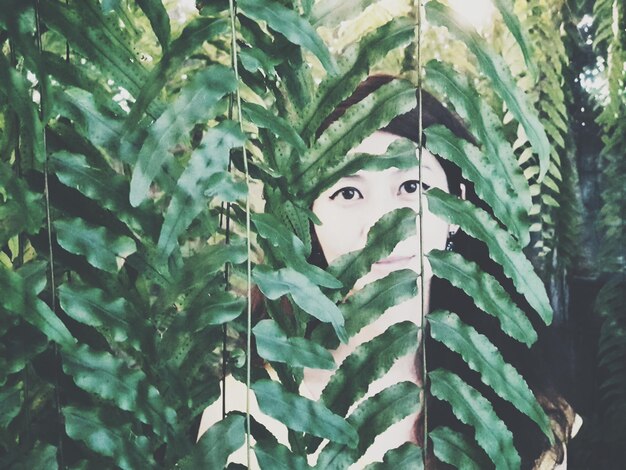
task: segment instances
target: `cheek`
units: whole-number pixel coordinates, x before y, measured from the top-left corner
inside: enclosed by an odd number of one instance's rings
[[[320,245],[328,263],[332,263],[336,259],[342,255],[364,247],[365,242],[359,216],[353,211],[346,211],[336,210],[322,205],[318,207],[314,206],[313,211],[318,217],[322,223],[321,225],[316,225],[314,229],[318,238]]]
[[[423,226],[422,230],[424,243],[424,252],[425,254],[434,249],[445,249],[446,244],[449,233],[449,224],[436,216],[429,211],[427,202],[424,207]],[[419,218],[417,222],[419,231]]]

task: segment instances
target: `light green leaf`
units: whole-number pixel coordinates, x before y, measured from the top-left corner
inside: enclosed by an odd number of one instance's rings
[[[482,451],[476,447],[475,442],[471,442],[466,436],[448,427],[438,427],[427,434],[433,443],[433,452],[438,459],[447,464],[454,465],[458,468],[470,470],[483,470],[490,467],[488,460]]]
[[[434,154],[451,161],[461,168],[463,177],[473,182],[476,194],[492,207],[495,215],[503,224],[511,229],[517,237],[521,246],[526,246],[530,242],[529,229],[530,223],[527,210],[517,194],[528,192],[528,185],[525,180],[518,182],[524,184],[524,188],[517,188],[509,186],[505,182],[506,175],[499,174],[498,169],[482,153],[479,149],[468,142],[455,136],[449,129],[440,125],[436,125],[423,130],[426,137],[426,147]]]
[[[427,255],[434,275],[447,280],[454,286],[462,290],[470,296],[478,308],[499,319],[502,330],[507,334],[530,347],[537,339],[537,334],[531,323],[524,312],[514,303],[510,296],[495,278],[481,270],[477,264],[466,259],[458,253],[438,250],[432,250]]]
[[[316,266],[309,264],[306,260],[306,254],[305,247],[301,240],[291,231],[284,226],[275,216],[269,213],[253,214],[251,219],[257,230],[257,234],[277,249],[274,254],[288,266],[308,277],[315,284],[325,287],[332,288],[341,287],[341,283],[331,275]]]
[[[127,118],[126,124],[130,129],[134,128],[150,104],[154,100],[170,78],[172,74],[178,72],[186,59],[205,41],[224,34],[228,31],[229,23],[226,18],[217,19],[204,17],[198,17],[191,20],[185,27],[180,35],[170,45],[164,52],[159,63],[155,65],[143,84],[135,102]]]
[[[65,420],[65,429],[69,437],[75,440],[83,441],[90,449],[100,454],[111,458],[121,468],[131,470],[142,468],[153,468],[157,465],[152,456],[150,441],[144,436],[138,436],[132,431],[131,426],[119,424],[119,419],[112,418],[109,410],[101,407],[81,408],[67,406],[62,409]]]
[[[253,329],[258,355],[267,360],[272,361],[286,363],[291,367],[306,367],[320,369],[334,369],[336,365],[331,354],[323,347],[307,339],[298,337],[293,337],[289,338],[280,328],[276,322],[272,320],[261,320]]]
[[[274,443],[266,441],[256,442],[254,450],[256,456],[259,462],[260,468],[264,469],[281,470],[307,470],[311,469],[307,461],[304,457],[293,453],[285,446],[279,443]]]
[[[143,11],[149,20],[153,30],[158,39],[163,51],[167,50],[169,45],[170,31],[170,22],[168,14],[163,4],[160,0],[137,0],[137,4]]]
[[[532,58],[532,50],[531,45],[516,13],[515,15],[513,1],[511,0],[493,0],[493,2],[500,12],[505,23],[512,34],[515,38],[522,52],[527,67],[536,81],[538,74],[537,67]]]
[[[541,169],[539,180],[543,179],[548,170],[550,161],[550,145],[544,129],[540,122],[536,111],[528,98],[516,84],[509,68],[501,57],[492,52],[480,35],[475,31],[464,28],[457,20],[452,10],[437,1],[433,0],[424,5],[428,21],[436,25],[444,26],[468,47],[476,57],[482,70],[491,81],[494,89],[504,101],[511,112],[524,128],[529,140],[539,156]]]
[[[423,470],[423,462],[422,449],[413,444],[409,443],[405,443],[399,447],[391,450],[386,453],[383,459],[383,462],[377,462],[367,465],[364,470],[386,470],[390,469],[397,470]]]
[[[372,4],[377,3],[378,0],[345,0],[341,2],[334,0],[323,0],[315,3],[311,12],[310,20],[312,25],[316,27],[324,26],[329,28],[335,26],[344,21],[349,20],[363,12],[366,8]]]
[[[140,339],[136,336],[138,332],[147,327],[133,307],[126,299],[119,297],[112,297],[99,289],[65,283],[58,288],[60,304],[64,311],[76,321],[95,327],[105,327],[104,335],[111,338],[114,342],[126,343],[138,351],[142,350]]]
[[[388,213],[381,217],[369,231],[365,249],[346,254],[340,257],[329,266],[328,270],[343,283],[342,295],[347,294],[355,282],[370,271],[372,264],[388,256],[400,241],[416,233],[416,213],[410,208],[401,208]]]
[[[375,438],[395,423],[418,411],[420,399],[420,390],[414,382],[399,382],[362,402],[348,418],[348,422],[358,430],[359,442],[357,449],[348,449],[343,445],[333,442],[324,447],[317,461],[317,468],[321,469],[338,468],[348,468],[360,458],[374,442]]]
[[[207,130],[200,144],[192,153],[187,166],[178,180],[176,188],[167,210],[159,238],[158,246],[165,258],[171,254],[178,242],[177,238],[206,207],[209,202],[204,193],[213,189],[208,184],[211,177],[219,173],[227,173],[230,151],[234,148],[244,146],[245,136],[234,121],[224,121],[218,125]]]
[[[205,122],[215,114],[215,106],[222,97],[235,89],[234,73],[229,68],[219,65],[213,65],[198,73],[175,100],[152,125],[149,129],[149,133],[139,153],[131,181],[130,194],[130,201],[133,206],[137,206],[146,199],[149,187],[167,159],[172,157],[170,149],[189,134],[193,125],[199,122]]]
[[[498,469],[519,469],[521,464],[520,458],[513,444],[513,435],[495,413],[491,404],[476,390],[464,382],[460,378],[448,371],[441,369],[429,372],[431,394],[436,397],[449,403],[452,407],[453,412],[458,419],[474,428],[476,441],[482,447]]]
[[[497,395],[510,403],[521,412],[537,423],[542,431],[553,444],[554,440],[550,425],[550,420],[537,401],[524,379],[513,366],[505,362],[501,354],[485,335],[480,334],[472,327],[463,323],[455,313],[440,310],[429,314],[428,320],[433,338],[442,343],[451,350],[461,355],[470,368],[480,373],[481,380],[495,391]]]
[[[135,242],[127,236],[111,234],[105,227],[98,227],[87,223],[79,218],[67,220],[55,220],[54,225],[59,245],[72,254],[85,256],[88,262],[95,267],[111,273],[117,273],[123,265],[127,257],[136,252],[137,248]]]
[[[330,323],[341,341],[346,343],[347,339],[344,327],[344,319],[338,307],[322,293],[318,286],[302,274],[289,267],[273,271],[269,267],[258,265],[253,271],[252,276],[262,293],[271,300],[275,300],[284,295],[290,294],[296,304],[306,312],[323,322]]]
[[[73,348],[67,348],[62,351],[63,365],[63,370],[72,377],[79,387],[104,399],[110,400],[123,410],[131,412],[144,423],[152,426],[157,434],[166,439],[168,434],[168,429],[175,421],[176,413],[173,409],[166,407],[157,389],[150,385],[144,372],[136,368],[132,368],[123,361],[106,352],[101,352],[93,350],[84,344]]]
[[[323,41],[318,35],[309,23],[295,12],[272,0],[239,0],[237,4],[243,14],[251,19],[259,21],[266,21],[270,28],[282,34],[291,42],[307,49],[317,57],[327,72],[334,74],[338,72],[335,62]]]
[[[210,427],[202,436],[189,455],[175,465],[182,470],[215,469],[222,469],[226,467],[228,457],[245,443],[245,420],[243,416],[235,415],[229,415],[229,416]]]
[[[322,392],[321,399],[333,412],[344,415],[352,404],[356,402],[366,394],[369,385],[375,380],[383,376],[388,371],[398,358],[416,351],[418,343],[417,338],[418,327],[409,320],[390,326],[385,332],[366,343],[361,345],[345,359],[328,383]]]
[[[276,419],[294,431],[303,432],[316,436],[328,439],[335,442],[346,444],[351,448],[357,447],[358,435],[354,428],[341,417],[333,413],[321,403],[285,391],[279,383],[271,380],[262,380],[254,383],[252,387],[262,412]]]
[[[288,143],[302,155],[306,150],[306,145],[291,124],[279,116],[260,105],[248,102],[242,103],[242,110],[244,118],[248,121],[260,128],[265,128],[269,130],[274,134]]]
[[[553,314],[545,288],[541,280],[536,274],[532,265],[522,252],[518,244],[511,235],[504,231],[490,215],[470,202],[462,200],[437,188],[433,188],[426,193],[428,201],[429,210],[448,222],[460,225],[464,232],[486,243],[489,249],[489,256],[503,267],[504,272],[513,282],[517,290],[524,295],[531,307],[535,309],[546,324],[551,324]]]

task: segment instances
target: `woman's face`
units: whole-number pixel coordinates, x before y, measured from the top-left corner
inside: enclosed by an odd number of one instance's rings
[[[345,254],[365,247],[368,231],[384,214],[399,208],[410,207],[417,211],[419,207],[419,172],[416,159],[416,167],[402,170],[394,168],[381,171],[372,171],[362,170],[353,175],[342,178],[330,188],[319,195],[313,204],[312,210],[320,220],[322,225],[315,225],[315,231],[326,259],[330,263]],[[400,242],[389,256],[375,263],[370,273],[357,284],[357,288],[365,284],[384,277],[392,271],[409,268],[419,273],[419,237],[415,235]],[[423,236],[425,253],[435,248],[444,250],[450,226],[429,211],[425,196],[423,202]],[[448,183],[444,170],[435,157],[427,149],[422,149],[422,192],[434,186],[449,192]],[[391,143],[400,138],[396,135],[381,131],[376,131],[350,152],[363,152],[371,154],[383,154]],[[431,278],[429,266],[425,266],[425,278]],[[420,224],[417,216],[415,224]]]

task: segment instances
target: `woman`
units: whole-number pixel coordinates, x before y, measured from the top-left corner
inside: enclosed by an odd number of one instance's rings
[[[370,228],[386,213],[404,207],[419,209],[419,184],[423,192],[437,188],[480,204],[473,192],[471,184],[463,180],[456,166],[422,149],[422,177],[420,182],[418,166],[403,170],[392,168],[382,171],[361,171],[341,179],[325,190],[315,199],[311,208],[322,224],[312,226],[313,251],[310,262],[324,268],[344,254],[363,248]],[[420,306],[444,308],[471,315],[475,308],[471,300],[445,282],[434,278],[427,261],[424,266],[424,300],[417,296],[387,310],[376,320],[331,353],[338,365],[360,345],[379,335],[393,324],[408,320],[421,327]],[[433,249],[451,249],[453,245],[469,259],[489,264],[485,251],[480,245],[431,213],[424,197],[422,221],[423,225],[424,254]],[[407,269],[420,273],[420,256],[419,237],[414,236],[401,241],[389,256],[373,264],[370,272],[356,282],[352,293],[396,270]],[[383,154],[391,144],[404,137],[418,143],[418,110],[394,118],[385,128],[375,132],[353,149],[353,153]],[[423,435],[419,414],[415,413],[386,430],[353,468],[363,468],[368,462],[381,461],[385,452],[405,442],[421,443]],[[411,354],[399,359],[384,376],[371,385],[365,398],[393,384],[407,380],[422,384],[421,358]],[[459,137],[470,141],[474,141],[458,119],[430,95],[423,93],[422,123],[424,128],[434,124],[443,124]],[[340,105],[321,126],[319,134],[351,106],[394,78],[389,76],[372,76],[361,84],[350,98]],[[434,341],[426,339],[430,370],[442,365],[463,375],[464,364]],[[306,370],[300,391],[303,396],[318,400],[333,371]],[[529,469],[548,446],[537,430],[527,432],[532,437],[515,444],[523,455],[523,464]],[[429,430],[437,424],[451,424],[454,420],[446,407],[426,397],[429,408]],[[530,373],[531,384],[538,384],[549,402],[549,387],[539,379],[544,376],[524,370],[522,374]],[[507,409],[496,411],[523,423],[519,428],[523,434],[532,427]],[[475,322],[476,328],[492,332],[498,328],[488,320]],[[523,365],[531,362],[528,351],[515,350]],[[558,416],[567,431],[569,422],[557,406]],[[228,394],[237,401],[238,392],[231,387]],[[504,349],[516,349],[505,341],[498,345]],[[204,426],[213,421],[202,418]],[[485,314],[473,315],[481,320]],[[278,425],[269,423],[277,431]]]

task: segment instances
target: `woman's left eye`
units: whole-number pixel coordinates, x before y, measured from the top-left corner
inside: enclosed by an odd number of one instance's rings
[[[412,194],[417,192],[420,184],[418,180],[410,180],[403,183],[400,187],[399,192],[402,193]],[[422,186],[422,190],[426,191],[430,189],[430,185],[424,184],[423,182]]]

